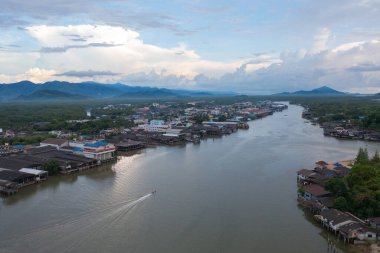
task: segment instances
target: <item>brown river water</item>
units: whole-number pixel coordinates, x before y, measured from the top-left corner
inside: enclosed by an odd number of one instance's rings
[[[312,168],[315,161],[322,160],[331,162],[354,158],[359,147],[367,147],[371,153],[380,148],[380,143],[333,139],[323,136],[321,128],[304,122],[301,117],[302,107],[291,105],[289,109],[260,120],[250,122],[250,128],[221,138],[204,140],[199,145],[189,144],[178,147],[161,147],[148,149],[133,155],[121,157],[115,164],[111,164],[78,174],[52,178],[46,182],[23,189],[14,196],[0,199],[0,252],[99,252],[168,253],[219,252],[291,253],[300,252],[320,253],[329,252],[351,252],[350,248],[336,241],[334,236],[322,230],[297,204],[296,171],[302,168]],[[152,190],[157,190],[157,194],[151,195]]]

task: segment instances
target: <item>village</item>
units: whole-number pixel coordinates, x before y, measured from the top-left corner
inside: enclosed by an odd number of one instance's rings
[[[358,123],[350,120],[338,120],[323,122],[319,122],[319,117],[314,117],[312,113],[310,112],[308,108],[305,108],[304,112],[302,113],[302,117],[310,122],[314,125],[319,124],[322,129],[323,127],[323,133],[325,136],[329,136],[341,139],[361,140],[372,141],[380,141],[380,132],[372,129],[364,128],[359,126]]]
[[[378,242],[380,238],[380,217],[369,217],[365,219],[360,218],[350,212],[342,210],[338,210],[338,198],[333,193],[326,189],[326,186],[331,179],[341,179],[349,174],[356,160],[347,160],[334,163],[328,163],[324,161],[317,161],[314,169],[302,169],[297,172],[298,196],[298,201],[301,206],[311,213],[318,223],[325,229],[335,235],[337,239],[345,243],[359,245],[368,245],[372,242]]]
[[[124,110],[133,111],[132,115],[125,116],[122,112],[118,117],[128,117],[128,121],[134,123],[128,128],[124,127],[104,129],[93,135],[82,135],[78,133],[68,132],[58,129],[52,130],[48,133],[50,137],[37,143],[11,145],[5,142],[0,148],[0,192],[4,195],[13,195],[21,188],[48,180],[49,176],[73,173],[93,168],[116,160],[118,155],[124,155],[137,150],[160,145],[183,145],[187,143],[199,144],[203,138],[216,138],[234,133],[240,129],[249,129],[248,121],[259,119],[272,114],[277,111],[287,110],[287,105],[270,101],[262,101],[255,104],[251,102],[236,103],[229,105],[216,105],[194,102],[188,103],[184,109],[175,103],[166,103],[162,104],[156,103],[131,109],[132,105],[127,104],[117,105],[108,105],[94,109],[104,113]],[[89,109],[86,113],[87,118],[75,120],[75,124],[80,124],[92,121],[97,121],[101,117],[112,117],[116,120],[114,115],[102,115],[94,117]],[[17,131],[0,129],[1,139],[10,141],[18,135]]]

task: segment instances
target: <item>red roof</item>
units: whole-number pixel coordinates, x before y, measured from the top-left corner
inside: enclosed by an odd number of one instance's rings
[[[318,165],[324,166],[328,165],[328,163],[324,161],[319,161],[315,163]]]
[[[327,191],[326,191],[324,187],[314,184],[310,184],[312,185],[307,185],[304,187],[304,191],[309,193],[313,195],[314,196],[323,196],[331,193]]]

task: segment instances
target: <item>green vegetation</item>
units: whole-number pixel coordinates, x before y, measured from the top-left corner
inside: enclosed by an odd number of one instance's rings
[[[330,121],[349,121],[353,125],[368,129],[372,129],[380,131],[380,101],[374,97],[369,96],[367,97],[343,96],[345,97],[304,97],[290,98],[291,102],[297,104],[301,104],[308,107],[313,116],[319,118],[319,122],[322,123]]]
[[[336,198],[335,203],[335,208],[345,211],[349,211],[362,218],[368,218],[378,216],[380,216],[380,158],[378,152],[370,159],[366,149],[360,149],[357,156],[357,161],[348,175],[343,178],[335,178],[328,181],[326,185],[326,189],[332,192]]]
[[[209,121],[210,119],[208,115],[206,114],[200,114],[193,117],[194,122],[195,120],[197,124],[200,124],[205,121]]]
[[[53,175],[57,175],[59,172],[60,167],[59,166],[58,162],[54,160],[50,160],[48,161],[43,165],[42,169],[46,171],[47,171],[50,176]]]
[[[0,144],[2,145],[6,143],[8,143],[11,145],[24,145],[40,143],[42,141],[49,138],[53,137],[52,135],[46,134],[36,134],[34,135],[22,137],[17,137],[10,139],[0,139]]]
[[[42,139],[46,139],[46,134],[42,134],[37,132],[46,132],[54,130],[77,132],[84,134],[90,134],[98,132],[102,129],[124,127],[129,127],[134,124],[125,118],[124,115],[131,115],[132,111],[131,108],[106,110],[100,109],[95,109],[93,114],[103,116],[97,120],[93,117],[87,117],[85,109],[104,105],[99,101],[95,101],[91,103],[87,101],[88,104],[76,103],[54,103],[44,104],[36,103],[14,104],[2,104],[0,107],[0,128],[26,132],[34,136],[20,137],[9,140],[0,140],[0,142],[6,142],[14,144],[29,144],[38,142]],[[91,120],[83,123],[74,122],[69,122],[73,120]]]
[[[86,114],[83,106],[79,104],[74,104],[76,105],[55,103],[47,104],[34,104],[1,104],[0,109],[0,127],[4,129],[22,130],[26,131],[39,130],[43,130],[46,128],[52,128],[67,120],[71,120],[85,118]]]
[[[95,134],[99,133],[99,131],[110,128],[115,128],[126,127],[126,128],[134,126],[133,122],[119,118],[113,120],[111,116],[110,118],[105,118],[97,120],[90,121],[83,123],[71,123],[66,125],[68,126],[64,128],[60,128],[63,129],[68,130],[74,132],[79,132],[82,134]]]

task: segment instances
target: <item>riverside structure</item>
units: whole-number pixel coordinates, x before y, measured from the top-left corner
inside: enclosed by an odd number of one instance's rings
[[[304,123],[301,117],[302,107],[290,105],[288,110],[249,123],[250,129],[227,136],[206,139],[198,145],[190,143],[173,147],[163,146],[142,150],[133,155],[121,157],[115,164],[106,164],[96,168],[60,178],[52,178],[36,187],[21,190],[15,195],[0,200],[0,249],[5,252],[135,252],[139,253],[152,252],[212,252],[259,252],[284,253],[305,252],[312,253],[351,252],[351,247],[341,242],[321,227],[297,205],[297,189],[294,176],[298,168],[310,168],[316,160],[337,161],[354,157],[359,147],[366,146],[369,152],[374,152],[378,147],[375,142],[351,141],[323,137],[322,129]],[[158,191],[153,197],[149,194],[154,190]]]

